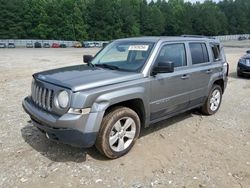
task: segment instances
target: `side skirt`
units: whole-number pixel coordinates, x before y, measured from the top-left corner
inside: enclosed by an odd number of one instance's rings
[[[177,115],[193,109],[200,107],[204,104],[202,103],[197,105],[196,105],[189,108],[184,109],[174,113],[168,115],[154,120],[150,121],[149,125],[155,124],[156,123],[170,118]]]

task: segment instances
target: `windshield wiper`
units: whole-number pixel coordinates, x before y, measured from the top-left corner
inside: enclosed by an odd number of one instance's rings
[[[95,67],[95,65],[93,63],[89,62],[86,64],[91,67]]]
[[[88,61],[87,66],[91,67],[92,70],[95,70],[95,65],[93,63],[89,62]]]
[[[105,63],[103,64],[97,64],[94,66],[106,68],[113,70],[117,70],[120,69],[118,66],[106,64]]]

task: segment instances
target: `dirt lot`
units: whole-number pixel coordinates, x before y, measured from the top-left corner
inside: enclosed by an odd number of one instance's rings
[[[35,72],[53,68],[82,63],[82,54],[93,54],[98,50],[74,49],[0,49],[0,56],[0,166],[0,187],[78,187],[167,187],[190,188],[212,187],[217,188],[245,188],[250,187],[250,79],[240,79],[236,77],[236,63],[239,57],[244,54],[247,48],[226,48],[226,54],[231,67],[228,87],[225,93],[221,108],[217,114],[209,117],[200,115],[194,111],[186,113],[154,125],[142,131],[141,136],[132,150],[125,156],[116,160],[108,160],[102,157],[94,148],[84,149],[75,148],[48,140],[35,128],[31,125],[29,117],[23,110],[21,106],[22,99],[30,93],[31,74]]]

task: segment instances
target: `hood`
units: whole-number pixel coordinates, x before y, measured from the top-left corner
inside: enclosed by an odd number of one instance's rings
[[[250,54],[247,54],[242,57],[245,59],[250,59]]]
[[[73,91],[77,91],[82,90],[99,87],[114,84],[142,78],[144,76],[140,73],[128,72],[124,72],[122,71],[105,69],[97,67],[92,69],[91,67],[84,65],[75,65],[77,66],[73,66],[56,69],[46,71],[37,73],[33,75],[34,78],[46,82],[53,84],[71,89]]]

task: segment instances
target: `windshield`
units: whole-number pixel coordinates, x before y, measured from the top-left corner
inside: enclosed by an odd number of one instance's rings
[[[101,66],[105,68],[112,68],[114,69],[127,71],[138,72],[141,70],[149,56],[152,49],[154,45],[154,43],[147,42],[125,41],[114,41],[107,46],[99,53],[96,56],[92,61],[91,63],[95,65],[96,66]]]

